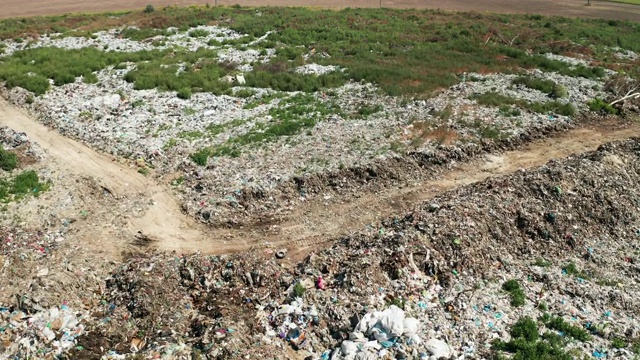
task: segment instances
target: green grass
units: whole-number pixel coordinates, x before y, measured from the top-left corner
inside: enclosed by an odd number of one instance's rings
[[[525,305],[525,295],[523,290],[521,286],[517,280],[512,279],[507,281],[502,285],[502,289],[510,294],[511,298],[511,305],[515,307],[519,307]]]
[[[50,183],[41,183],[38,176],[34,170],[27,170],[21,172],[12,178],[8,178],[0,179],[0,201],[7,202],[19,200],[29,195],[38,196],[44,191],[48,190],[50,186]]]
[[[546,114],[547,113],[553,113],[558,115],[571,116],[575,115],[576,110],[571,103],[564,104],[557,101],[549,101],[544,103],[534,102],[529,102],[505,96],[495,92],[489,92],[471,98],[475,99],[479,104],[487,106],[500,107],[506,105],[514,105],[533,112]]]
[[[11,171],[18,167],[18,159],[16,154],[12,152],[5,150],[1,145],[0,148],[0,168],[5,171]]]
[[[302,93],[282,100],[276,107],[269,109],[269,114],[274,119],[269,123],[259,123],[255,125],[247,132],[241,135],[231,138],[224,143],[216,146],[201,149],[191,155],[191,159],[197,164],[203,166],[207,163],[209,157],[218,157],[222,156],[233,157],[240,156],[244,147],[261,143],[275,141],[280,138],[295,135],[306,129],[311,129],[320,121],[325,119],[332,114],[341,114],[341,110],[337,105],[320,101],[312,95]],[[228,125],[209,125],[206,130],[214,134],[225,130]]]
[[[212,23],[223,23],[246,36],[225,42],[229,46],[241,46],[275,29],[259,46],[276,47],[278,53],[272,63],[262,66],[257,64],[255,71],[245,75],[249,86],[264,87],[285,91],[315,91],[321,88],[338,86],[348,79],[376,83],[390,95],[412,95],[429,96],[436,90],[448,87],[459,82],[458,72],[515,72],[522,68],[538,68],[544,71],[556,71],[566,75],[592,78],[604,76],[602,68],[572,67],[565,63],[549,59],[540,54],[548,52],[567,54],[591,53],[607,66],[613,66],[634,76],[640,73],[637,62],[622,62],[606,57],[606,47],[615,47],[640,52],[640,29],[635,23],[523,15],[502,15],[446,12],[435,10],[347,9],[338,11],[301,8],[258,8],[262,15],[257,17],[255,8],[227,7],[173,7],[150,13],[139,11],[120,13],[58,16],[42,18],[0,20],[0,39],[23,37],[31,33],[43,33],[81,27],[89,34],[93,31],[135,23],[141,30],[125,30],[128,38],[141,39],[160,34],[172,25],[186,32],[192,27]],[[316,77],[292,73],[292,68],[302,63],[302,54],[312,54],[309,60],[324,65],[337,65],[348,70]],[[497,34],[506,39],[516,38],[510,46],[499,40]],[[58,69],[65,69],[67,64],[55,64]],[[194,84],[190,87],[194,93],[200,85]]]
[[[551,329],[556,330],[563,333],[567,336],[571,337],[579,341],[583,341],[583,342],[591,340],[591,336],[588,331],[579,326],[572,325],[568,323],[560,317],[553,317],[548,314],[545,314],[539,319],[544,323],[547,328]]]
[[[566,340],[559,336],[548,332],[541,336],[537,322],[529,317],[524,317],[520,319],[511,327],[510,332],[512,338],[509,342],[505,342],[499,339],[493,341],[491,347],[496,359],[505,359],[501,352],[512,353],[511,359],[516,360],[573,360],[574,356],[563,349]]]
[[[101,70],[111,65],[116,65],[127,61],[136,62],[150,60],[162,55],[156,51],[143,51],[131,53],[104,52],[94,48],[86,48],[75,50],[67,50],[56,48],[36,48],[16,52],[9,57],[0,60],[0,80],[5,81],[8,88],[19,86],[40,95],[45,93],[49,88],[49,79],[54,79],[54,84],[58,86],[74,82],[78,76],[83,76],[87,79],[94,79],[95,76],[92,72]]]

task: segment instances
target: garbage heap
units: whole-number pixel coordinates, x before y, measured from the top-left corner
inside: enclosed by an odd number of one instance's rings
[[[102,300],[82,320],[83,332],[66,353],[71,358],[122,358],[135,354],[150,358],[183,358],[203,356],[210,359],[270,358],[275,359],[479,359],[495,355],[490,343],[496,339],[510,341],[510,327],[525,315],[537,320],[547,313],[591,334],[590,341],[578,341],[547,324],[545,329],[567,340],[567,347],[581,359],[586,353],[633,359],[631,347],[613,347],[615,338],[636,339],[640,333],[640,300],[637,295],[640,290],[640,138],[624,141],[607,144],[594,151],[507,176],[494,178],[435,197],[402,217],[391,217],[358,233],[335,241],[330,247],[317,250],[300,261],[267,248],[257,248],[245,253],[221,256],[152,254],[131,259],[112,271],[106,280]],[[523,305],[515,305],[502,285],[511,278],[521,285]],[[29,338],[35,343],[42,341],[35,335]]]

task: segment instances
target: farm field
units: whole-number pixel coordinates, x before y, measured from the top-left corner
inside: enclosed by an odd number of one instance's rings
[[[557,5],[556,16],[529,13],[529,8],[509,8],[516,13],[460,12],[428,9],[263,7],[139,5],[137,10],[107,13],[75,14],[0,20],[0,186],[3,277],[0,283],[0,353],[16,357],[93,359],[274,357],[280,359],[424,358],[563,358],[640,357],[638,278],[640,222],[639,148],[640,112],[640,30],[630,7],[594,1],[593,6]],[[33,7],[44,14],[77,11],[79,5],[60,1]],[[83,11],[122,10],[128,7],[114,2],[114,9],[84,4]]]

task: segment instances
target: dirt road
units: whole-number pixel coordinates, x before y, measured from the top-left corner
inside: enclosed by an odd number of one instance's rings
[[[500,13],[557,15],[571,17],[598,18],[621,20],[640,21],[640,6],[628,4],[615,3],[596,0],[591,1],[592,6],[585,6],[587,0],[534,0],[524,1],[502,0],[449,0],[445,1],[431,0],[359,0],[347,2],[336,0],[196,0],[114,0],[107,1],[94,0],[2,0],[0,7],[0,18],[35,16],[40,15],[52,15],[68,13],[116,11],[142,9],[148,4],[152,4],[156,7],[171,5],[197,5],[214,4],[230,6],[236,4],[247,6],[304,6],[328,8],[359,7],[378,7],[401,8],[438,9],[454,11],[468,11]]]
[[[602,144],[610,141],[628,138],[640,134],[640,127],[636,125],[619,128],[611,127],[578,128],[555,137],[532,142],[521,149],[497,155],[488,155],[469,163],[463,163],[439,179],[400,189],[388,189],[379,193],[365,194],[353,200],[328,204],[318,202],[306,203],[297,208],[291,216],[268,226],[257,226],[238,229],[208,229],[182,213],[179,205],[169,188],[106,155],[100,154],[81,143],[65,137],[34,120],[23,111],[9,104],[4,100],[0,100],[0,123],[20,132],[26,133],[30,139],[46,150],[51,165],[68,174],[92,177],[102,186],[118,198],[137,198],[150,200],[151,204],[144,215],[129,221],[128,234],[124,239],[107,239],[99,244],[112,243],[115,251],[131,242],[139,230],[153,240],[152,244],[160,250],[175,250],[180,253],[200,251],[204,253],[217,253],[241,251],[254,247],[285,247],[303,253],[321,243],[331,241],[341,236],[362,230],[368,224],[375,223],[383,218],[396,215],[401,216],[422,202],[449,190],[483,180],[489,177],[509,174],[520,169],[540,166],[551,160],[595,149]],[[111,211],[118,212],[117,206]],[[88,223],[83,226],[94,227]]]
[[[205,238],[203,226],[182,213],[176,200],[169,189],[142,175],[134,169],[120,163],[114,158],[98,153],[80,142],[65,137],[30,118],[25,112],[7,103],[4,99],[0,98],[0,123],[17,131],[26,133],[30,140],[46,150],[52,164],[64,173],[94,178],[97,183],[118,199],[137,197],[148,199],[152,203],[143,218],[130,220],[129,229],[132,238],[139,231],[151,238],[160,249],[193,252],[203,247],[201,243]],[[105,239],[102,244],[114,243],[114,239]],[[114,249],[117,254],[119,246],[116,242]]]

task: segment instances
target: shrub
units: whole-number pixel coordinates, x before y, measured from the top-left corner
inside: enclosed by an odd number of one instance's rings
[[[177,97],[181,99],[190,99],[192,95],[191,89],[187,88],[183,88],[177,91]]]
[[[151,4],[147,4],[144,10],[145,13],[151,13],[155,12],[155,7]]]
[[[9,171],[13,170],[17,167],[18,163],[17,155],[14,153],[6,150],[0,146],[0,168],[5,171]]]
[[[596,98],[588,103],[589,109],[592,111],[601,113],[606,114],[610,114],[614,115],[618,114],[618,109],[617,109],[610,105],[606,102],[600,99]]]
[[[208,149],[202,149],[190,155],[191,160],[198,165],[202,166],[206,166],[210,155],[210,150]]]
[[[503,284],[502,289],[508,292],[511,296],[511,305],[515,307],[519,307],[525,304],[525,295],[518,281],[513,279],[507,281]]]
[[[306,288],[299,282],[295,284],[295,285],[293,288],[293,295],[296,297],[301,297],[305,294],[306,290]]]

